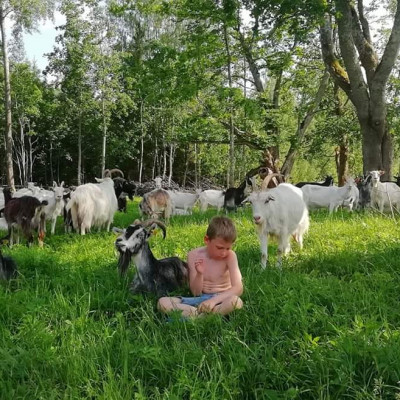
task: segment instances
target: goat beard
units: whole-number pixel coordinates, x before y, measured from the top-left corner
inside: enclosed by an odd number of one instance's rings
[[[133,255],[129,250],[125,251],[124,252],[119,250],[120,255],[118,263],[119,271],[121,276],[125,276],[129,267],[132,255]]]

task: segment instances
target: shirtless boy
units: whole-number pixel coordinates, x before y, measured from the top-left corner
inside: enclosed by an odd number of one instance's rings
[[[210,222],[204,240],[205,246],[190,251],[188,257],[190,290],[195,297],[163,297],[158,300],[158,309],[165,313],[175,310],[181,310],[184,317],[197,316],[202,313],[216,313],[225,315],[236,309],[242,308],[243,304],[239,296],[243,293],[242,277],[239,268],[236,254],[231,248],[236,239],[236,229],[231,219],[223,216],[216,216]]]

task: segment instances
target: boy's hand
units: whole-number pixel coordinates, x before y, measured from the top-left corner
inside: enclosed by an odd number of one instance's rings
[[[201,313],[207,313],[212,312],[212,311],[216,304],[215,303],[212,299],[209,299],[199,304],[198,308],[198,312]]]
[[[202,274],[204,273],[204,268],[205,270],[204,264],[204,260],[202,259],[197,259],[196,261],[195,259],[194,265],[197,272],[197,273]]]

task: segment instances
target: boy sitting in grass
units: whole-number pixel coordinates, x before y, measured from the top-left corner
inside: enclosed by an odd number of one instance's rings
[[[158,309],[165,314],[175,310],[181,310],[184,317],[195,317],[203,313],[215,313],[225,315],[236,309],[242,308],[243,303],[239,296],[243,293],[242,277],[239,268],[236,254],[231,248],[236,239],[236,230],[232,220],[223,216],[215,216],[210,222],[204,240],[205,246],[197,248],[189,252],[188,257],[190,290],[195,297],[161,297],[158,302]]]

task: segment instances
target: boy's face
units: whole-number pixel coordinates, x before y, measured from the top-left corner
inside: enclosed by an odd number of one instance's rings
[[[233,243],[217,237],[218,238],[211,239],[206,235],[204,238],[204,242],[206,245],[207,251],[210,258],[218,260],[222,260],[226,258],[228,255],[230,250],[231,250]]]

